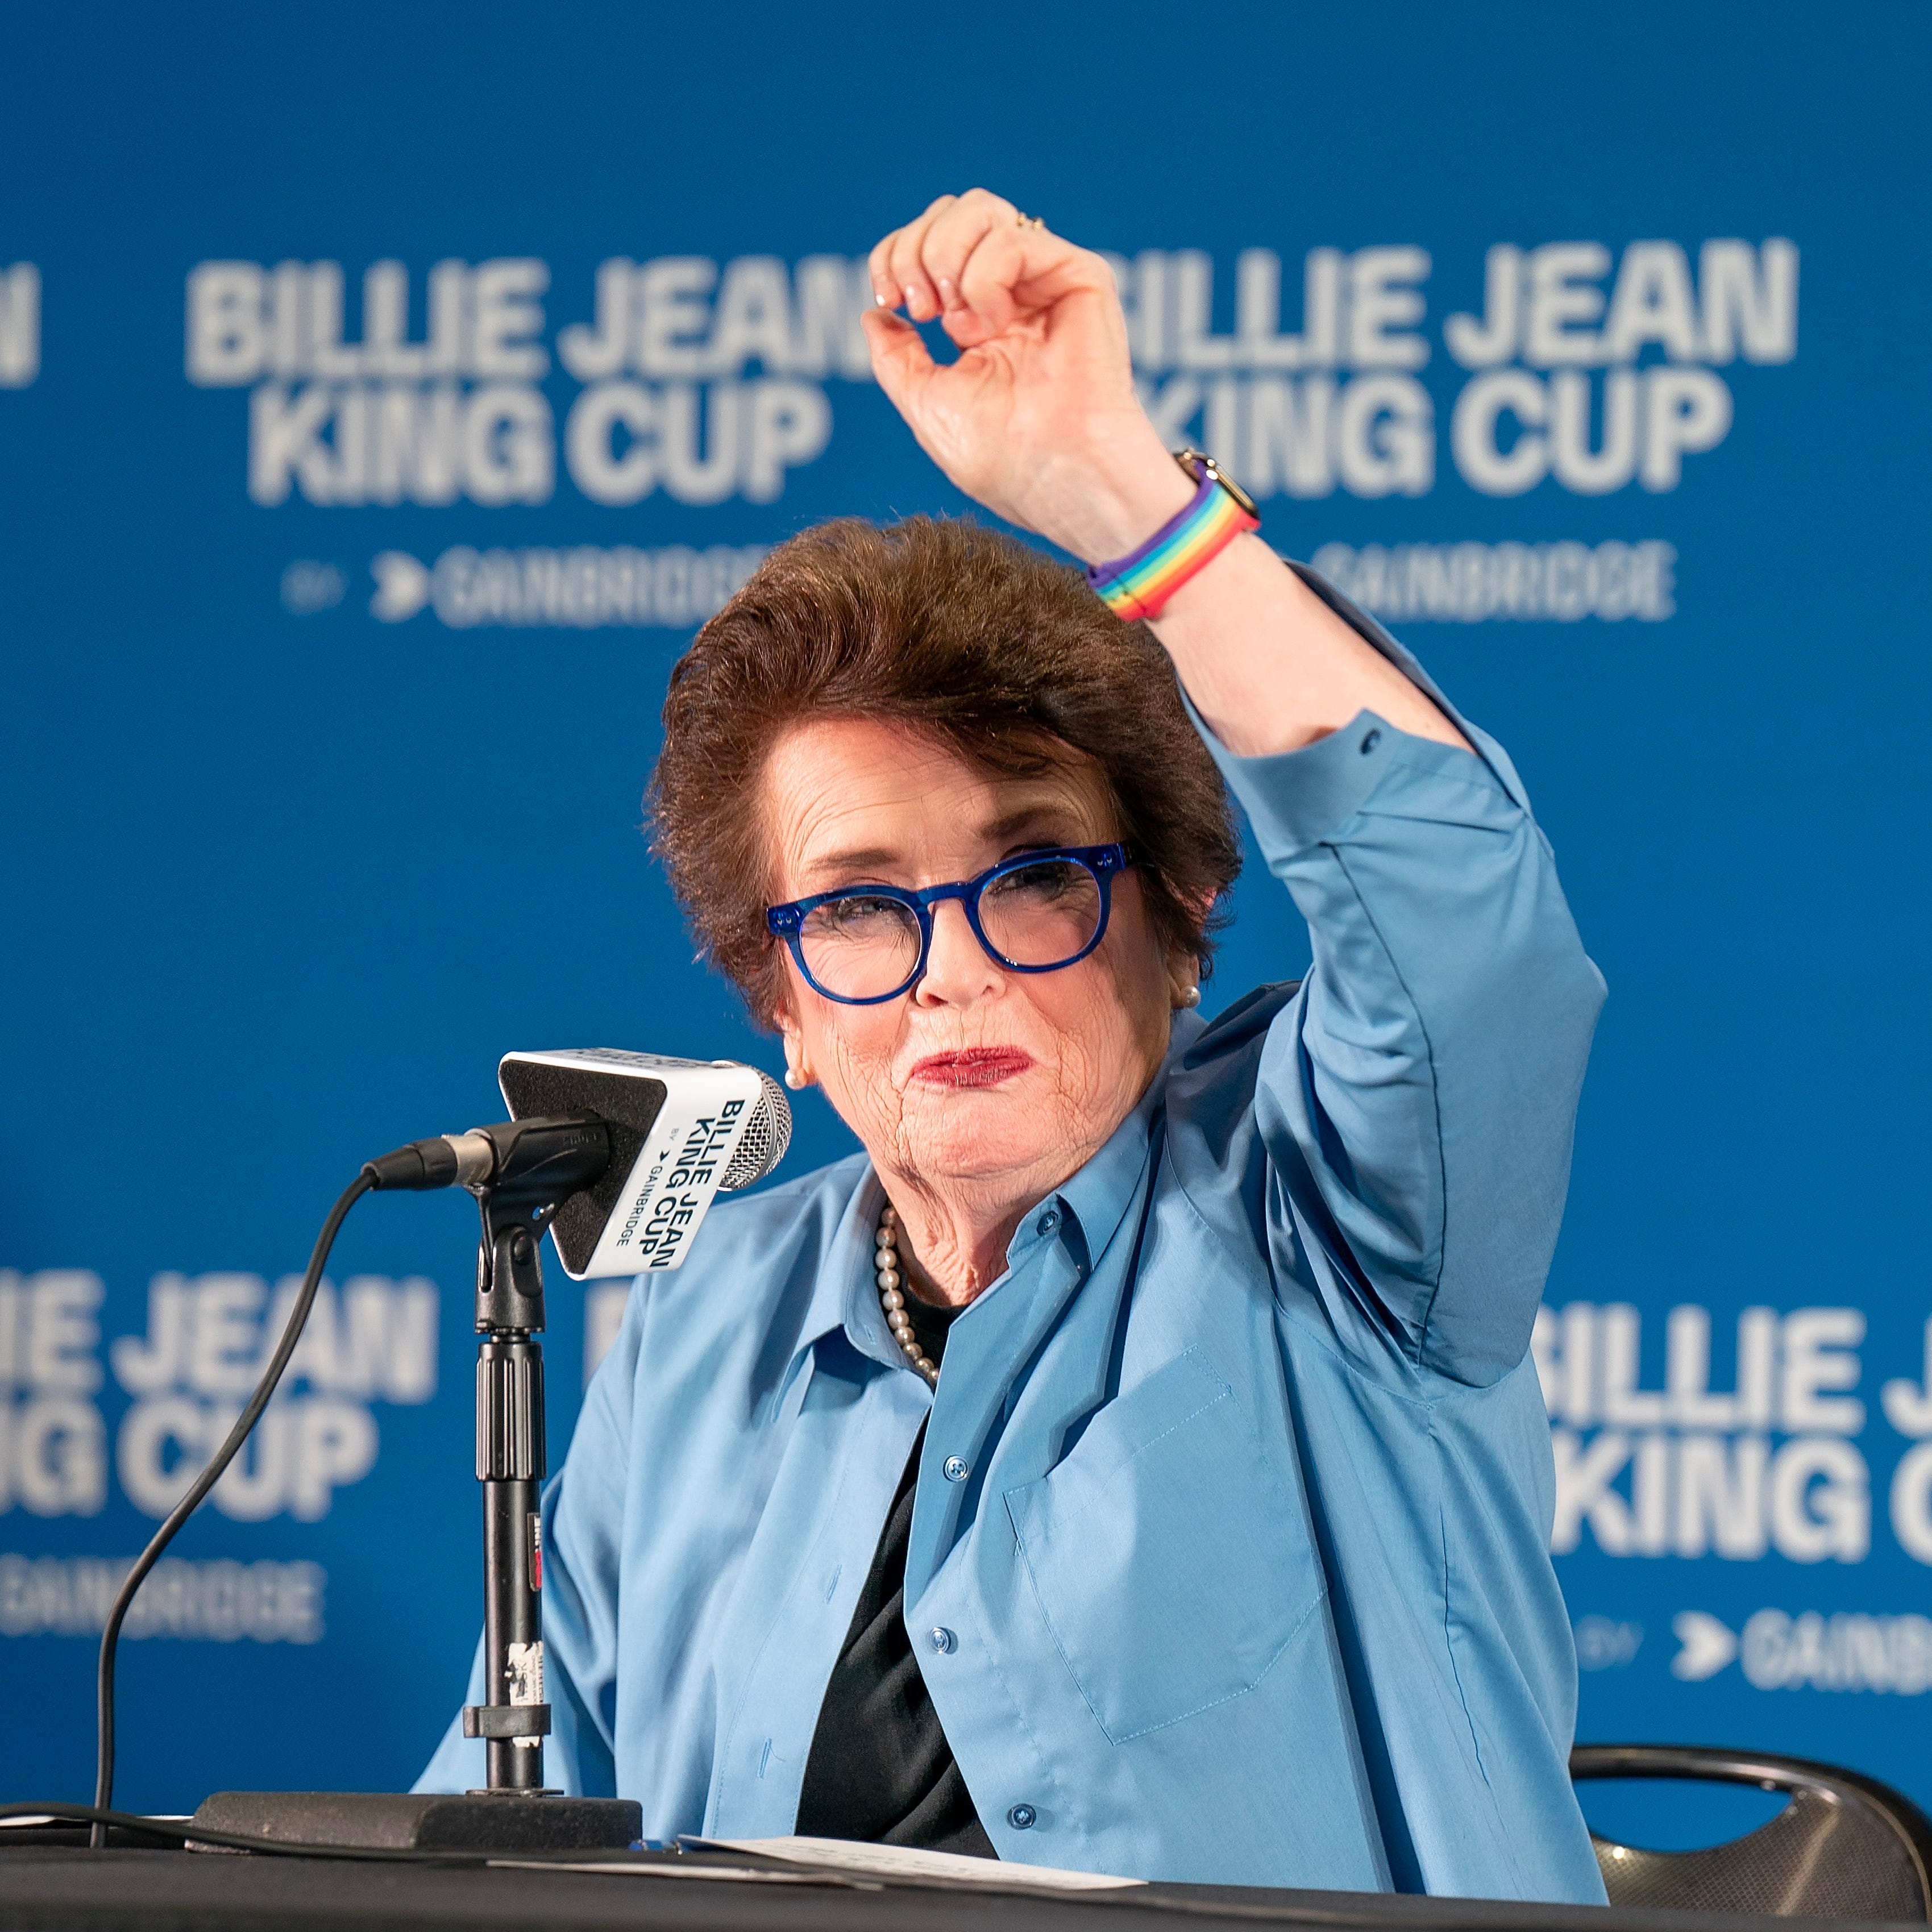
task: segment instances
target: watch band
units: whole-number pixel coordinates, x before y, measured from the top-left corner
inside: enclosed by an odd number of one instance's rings
[[[1204,452],[1188,448],[1175,453],[1175,460],[1198,484],[1191,502],[1135,550],[1116,560],[1086,568],[1087,581],[1116,615],[1129,622],[1157,617],[1175,592],[1238,536],[1260,526],[1259,514],[1253,500]]]

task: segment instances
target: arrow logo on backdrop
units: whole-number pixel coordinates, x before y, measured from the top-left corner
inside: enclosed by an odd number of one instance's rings
[[[1736,1634],[1718,1618],[1700,1611],[1688,1610],[1678,1613],[1672,1620],[1672,1630],[1682,1647],[1670,1665],[1672,1674],[1683,1682],[1701,1682],[1714,1676],[1727,1666],[1738,1654],[1738,1640]]]
[[[370,566],[377,586],[370,605],[371,614],[380,621],[393,623],[404,621],[419,612],[430,600],[433,581],[430,570],[412,555],[392,550],[375,556]]]

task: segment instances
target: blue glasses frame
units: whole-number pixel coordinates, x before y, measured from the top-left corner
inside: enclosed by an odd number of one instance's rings
[[[932,908],[945,900],[959,900],[975,937],[987,955],[1006,970],[1034,974],[1062,970],[1089,955],[1104,938],[1110,917],[1112,880],[1132,863],[1124,844],[1118,842],[1089,847],[1042,848],[1015,854],[972,878],[916,890],[879,884],[844,887],[766,909],[768,929],[786,942],[802,976],[818,993],[842,1004],[866,1005],[883,1003],[902,996],[925,975],[932,938]],[[1079,952],[1050,965],[1030,965],[1010,959],[993,945],[980,922],[980,899],[986,890],[1004,876],[1052,860],[1071,860],[1084,866],[1095,876],[1100,908],[1094,933]],[[889,899],[907,907],[917,922],[921,940],[914,969],[898,986],[878,995],[856,996],[837,993],[820,983],[804,958],[801,935],[804,920],[813,910],[835,901],[852,897]]]

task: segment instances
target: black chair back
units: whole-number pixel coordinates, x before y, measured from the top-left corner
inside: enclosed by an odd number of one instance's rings
[[[1648,1850],[1592,1837],[1612,1906],[1679,1909],[1839,1919],[1932,1922],[1932,1821],[1906,1797],[1875,1780],[1823,1763],[1769,1754],[1694,1747],[1597,1744],[1576,1748],[1570,1760],[1573,1780],[1644,1778],[1726,1781],[1789,1793],[1790,1802],[1774,1818],[1741,1838],[1706,1849],[1676,1852]]]

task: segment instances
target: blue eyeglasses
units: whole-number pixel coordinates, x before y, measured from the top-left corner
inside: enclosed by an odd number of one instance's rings
[[[1131,862],[1123,844],[1028,851],[1000,862],[972,879],[914,890],[880,884],[848,887],[767,908],[768,928],[786,942],[806,981],[824,997],[850,1005],[882,1003],[905,993],[926,974],[932,936],[932,908],[943,900],[958,899],[980,946],[994,962],[1013,972],[1044,973],[1070,966],[1092,952],[1104,937],[1110,912],[1112,880]]]

